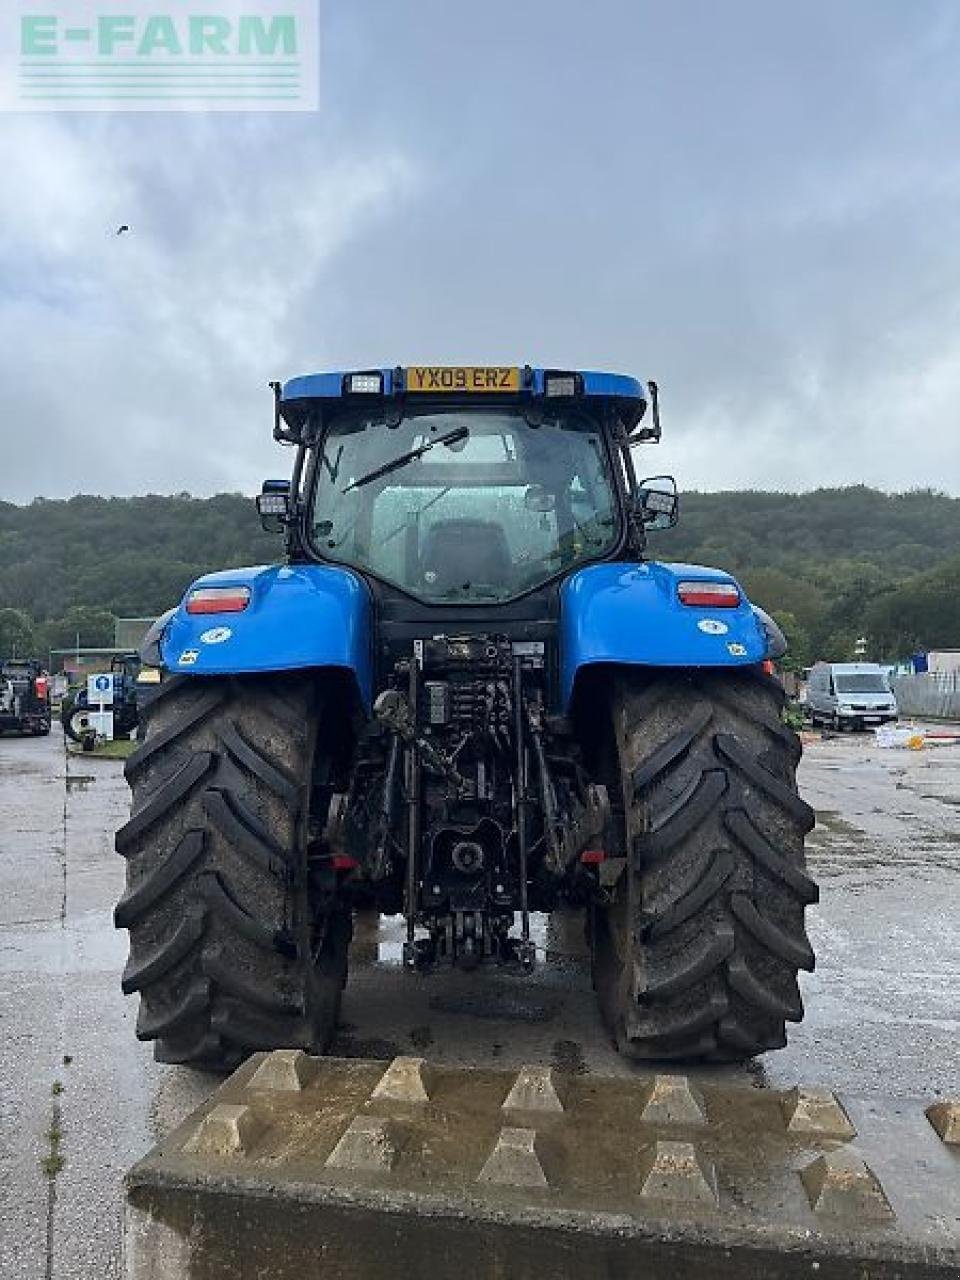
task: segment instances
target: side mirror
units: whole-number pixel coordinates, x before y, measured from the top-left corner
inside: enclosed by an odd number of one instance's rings
[[[661,530],[675,526],[678,521],[679,498],[675,479],[670,476],[658,476],[642,480],[637,491],[636,502],[644,528],[648,530]]]
[[[290,483],[286,480],[266,480],[263,484],[261,494],[256,497],[256,505],[262,528],[268,532],[282,532],[290,520]]]

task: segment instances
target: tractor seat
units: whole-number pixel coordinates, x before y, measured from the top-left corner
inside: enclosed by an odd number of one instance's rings
[[[469,583],[481,582],[499,584],[507,578],[513,564],[503,527],[496,523],[471,519],[452,519],[437,522],[431,526],[426,535],[421,563],[424,577],[431,587],[441,592]]]

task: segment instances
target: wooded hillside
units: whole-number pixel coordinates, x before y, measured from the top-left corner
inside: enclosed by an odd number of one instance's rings
[[[796,662],[851,656],[858,637],[868,637],[870,657],[896,657],[920,645],[960,647],[960,501],[929,490],[891,496],[862,486],[796,495],[751,491],[684,495],[679,527],[656,537],[651,553],[660,558],[716,565],[736,573],[753,599],[778,616],[790,636]],[[279,540],[260,531],[252,501],[237,494],[198,499],[186,495],[103,499],[81,496],[65,501],[38,500],[24,507],[0,502],[0,654],[72,645],[79,630],[84,646],[111,643],[114,616],[153,615],[174,604],[192,578],[211,569],[268,561],[280,555]]]

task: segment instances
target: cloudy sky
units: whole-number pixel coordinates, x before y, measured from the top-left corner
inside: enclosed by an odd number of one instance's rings
[[[316,115],[4,115],[0,130],[0,500],[93,493],[252,491],[266,474],[285,474],[290,459],[272,443],[268,379],[329,368],[417,362],[524,363],[607,368],[660,380],[666,436],[647,469],[674,469],[685,488],[798,487],[865,482],[894,490],[926,484],[960,493],[960,6],[952,0],[595,0],[321,0],[321,109]]]

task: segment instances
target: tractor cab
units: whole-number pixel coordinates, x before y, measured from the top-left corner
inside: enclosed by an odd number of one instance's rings
[[[676,489],[667,477],[660,486],[660,508],[644,506],[652,487],[637,485],[630,446],[660,437],[655,384],[609,374],[552,372],[528,368],[414,368],[300,378],[278,390],[277,436],[302,446],[296,496],[278,482],[269,481],[259,503],[268,523],[290,518],[295,503],[302,551],[318,559],[346,565],[425,604],[483,606],[515,600],[582,565],[640,549],[645,521],[674,519]]]

